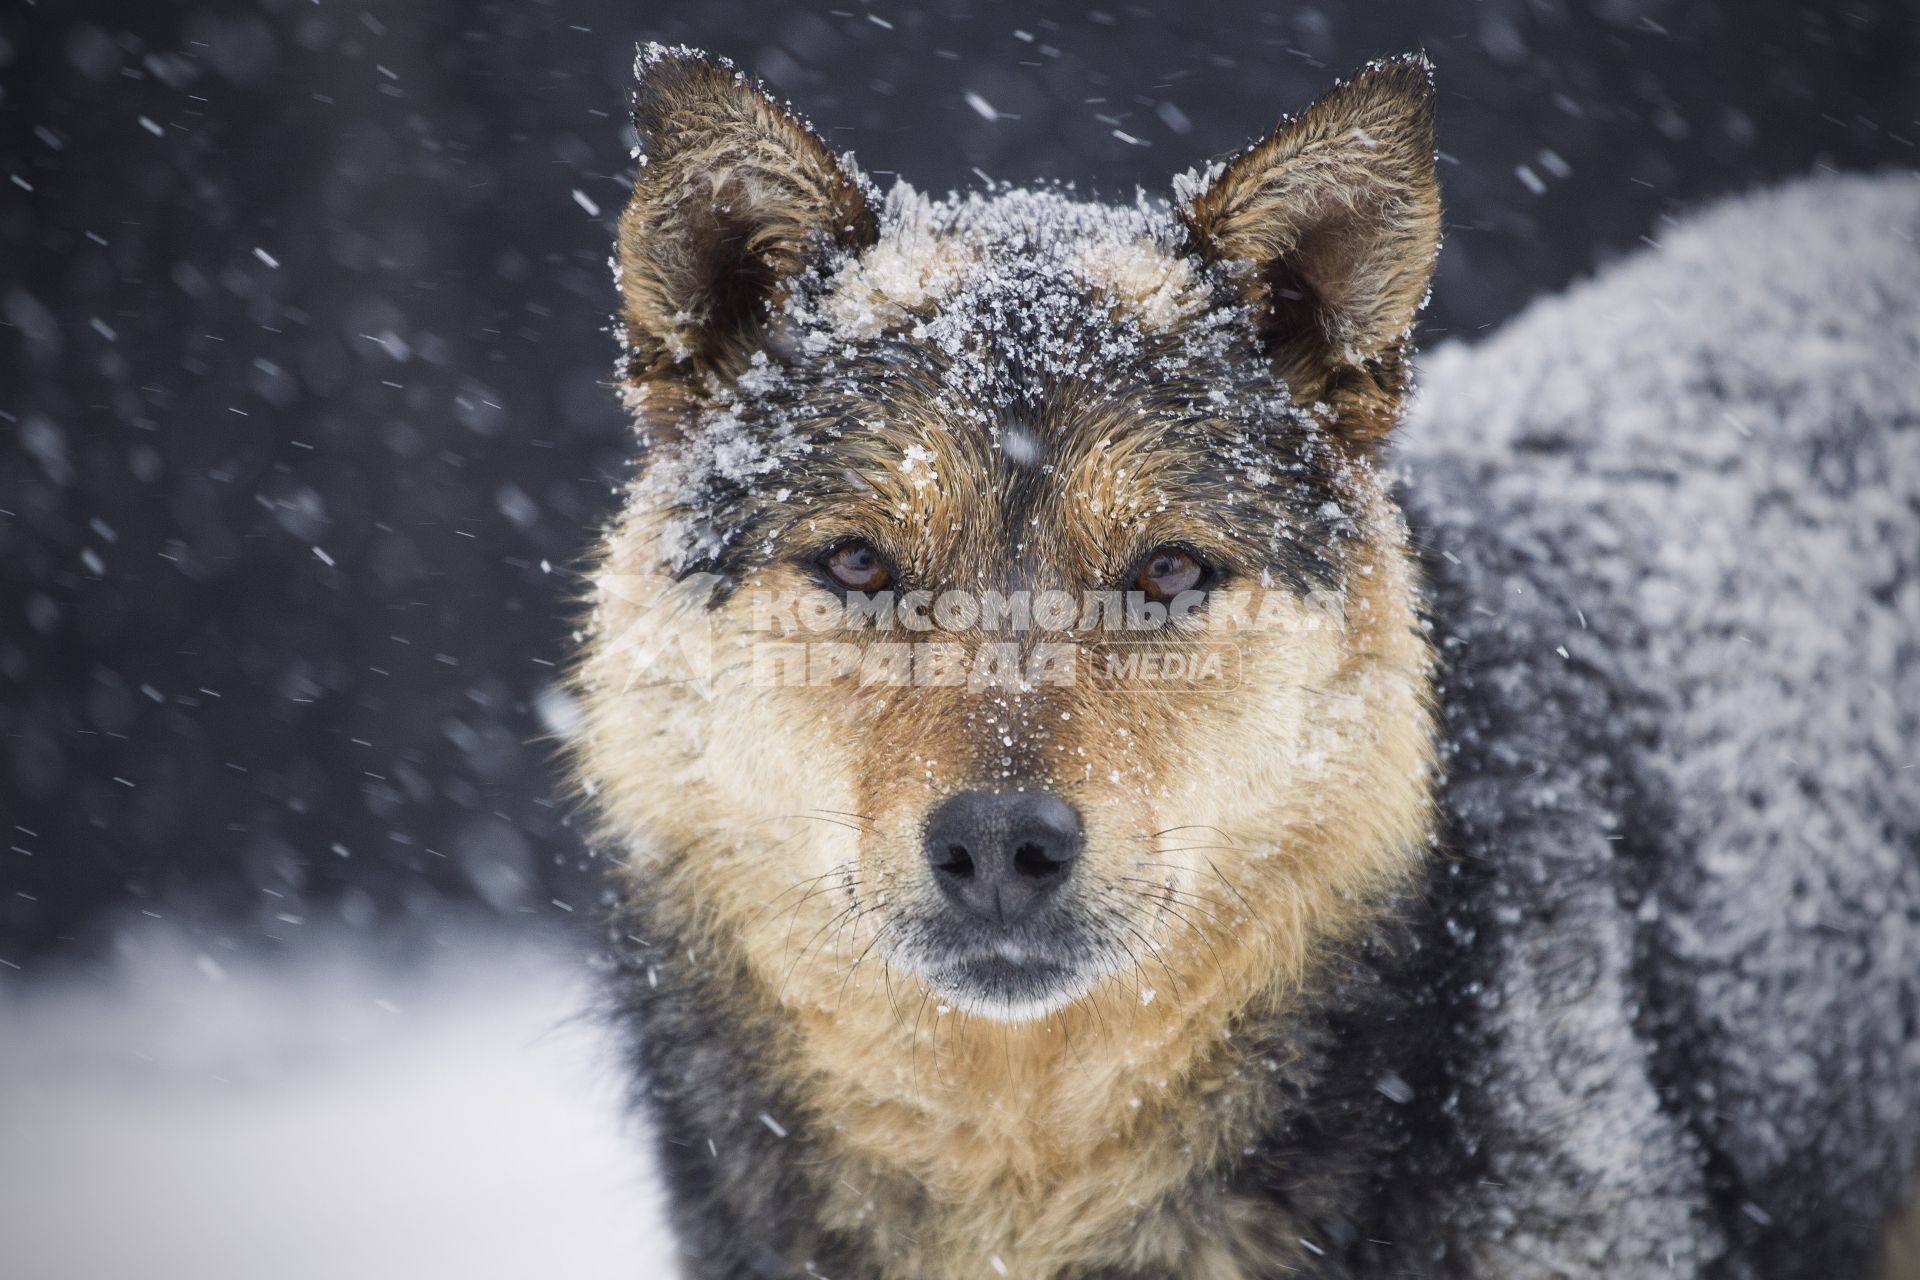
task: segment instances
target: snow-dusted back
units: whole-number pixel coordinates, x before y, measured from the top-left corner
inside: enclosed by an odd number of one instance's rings
[[[1467,606],[1445,621],[1453,683],[1472,683],[1494,708],[1484,721],[1448,725],[1483,776],[1452,795],[1465,852],[1492,864],[1490,909],[1511,934],[1493,1021],[1507,1030],[1488,1087],[1526,1144],[1493,1156],[1503,1177],[1565,1190],[1503,1222],[1515,1275],[1572,1264],[1551,1217],[1595,1218],[1594,1243],[1622,1274],[1689,1273],[1719,1247],[1706,1208],[1736,1183],[1750,1190],[1719,1210],[1756,1242],[1786,1221],[1818,1241],[1817,1204],[1881,1204],[1920,1142],[1920,475],[1920,179],[1905,175],[1822,179],[1728,203],[1664,233],[1660,246],[1528,311],[1483,345],[1448,345],[1430,354],[1399,456],[1414,524],[1448,600]],[[1823,1274],[1812,1256],[1773,1259],[1783,1274]]]

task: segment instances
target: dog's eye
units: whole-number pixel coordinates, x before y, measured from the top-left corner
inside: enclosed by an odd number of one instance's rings
[[[882,554],[869,543],[861,539],[849,539],[838,544],[825,553],[819,563],[832,580],[847,590],[869,593],[882,591],[891,586],[893,579],[891,570]]]
[[[1166,604],[1182,593],[1201,589],[1211,581],[1213,574],[1210,568],[1189,552],[1177,547],[1163,546],[1151,551],[1141,563],[1132,585],[1149,599]]]

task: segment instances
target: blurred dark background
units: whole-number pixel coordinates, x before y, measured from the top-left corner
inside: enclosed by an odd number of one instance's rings
[[[1661,230],[1662,220],[1713,197],[1811,170],[1915,165],[1920,128],[1920,9],[1910,3],[1657,0],[1037,5],[564,0],[11,1],[0,16],[0,965],[26,969],[85,949],[140,911],[230,939],[285,939],[334,922],[372,931],[456,906],[513,916],[583,920],[596,914],[600,870],[584,849],[547,742],[578,568],[625,472],[627,432],[611,394],[609,231],[632,172],[624,110],[636,41],[689,42],[734,56],[875,172],[931,189],[1053,176],[1119,198],[1242,144],[1370,56],[1423,47],[1437,63],[1449,231],[1425,338],[1468,337]]]

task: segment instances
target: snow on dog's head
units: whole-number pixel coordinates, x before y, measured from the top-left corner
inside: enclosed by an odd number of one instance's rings
[[[1371,66],[1228,164],[1177,181],[1172,200],[1099,206],[1057,190],[997,190],[934,201],[900,184],[883,200],[854,165],[727,63],[658,47],[642,55],[636,113],[643,164],[619,233],[623,385],[641,430],[641,464],[601,563],[579,679],[584,717],[577,757],[610,836],[628,850],[629,891],[743,959],[753,1000],[833,1014],[841,1042],[884,1038],[904,982],[946,1006],[1031,1027],[1117,1003],[1144,1027],[1207,1016],[1298,980],[1321,948],[1376,905],[1417,859],[1429,779],[1428,662],[1402,528],[1374,461],[1405,390],[1408,340],[1438,246],[1431,107],[1425,63],[1410,58]]]

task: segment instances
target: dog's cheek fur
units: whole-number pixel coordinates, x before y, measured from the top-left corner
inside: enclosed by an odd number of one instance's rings
[[[1155,814],[1162,862],[1181,868],[1180,891],[1200,895],[1210,924],[1205,942],[1247,951],[1256,971],[1284,991],[1300,984],[1314,963],[1362,924],[1421,864],[1434,765],[1427,679],[1432,659],[1411,604],[1417,588],[1403,550],[1390,535],[1356,558],[1356,578],[1336,616],[1303,599],[1286,625],[1247,636],[1237,647],[1244,678],[1233,694],[1163,730],[1177,750],[1174,767],[1186,785],[1168,795]]]
[[[743,592],[697,623],[704,643],[689,650],[657,643],[659,608],[650,591],[619,590],[623,582],[654,584],[667,580],[658,561],[661,514],[633,511],[613,535],[600,572],[586,657],[575,676],[582,716],[576,754],[592,784],[602,839],[622,852],[626,893],[683,906],[677,918],[729,957],[780,889],[807,883],[856,860],[856,843],[835,811],[851,812],[856,761],[843,747],[855,734],[819,728],[820,707],[761,685],[747,644],[750,603]],[[804,754],[776,748],[794,740],[820,744]]]

